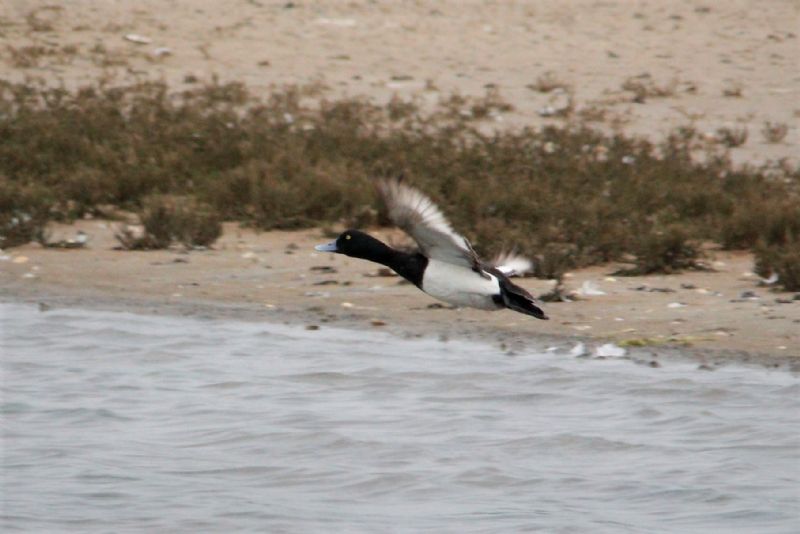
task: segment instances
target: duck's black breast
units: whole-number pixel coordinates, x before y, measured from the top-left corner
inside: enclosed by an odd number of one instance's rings
[[[416,286],[421,289],[425,270],[428,264],[428,258],[419,253],[415,253],[411,254],[398,251],[395,251],[395,255],[392,259],[391,263],[388,264],[393,270]]]

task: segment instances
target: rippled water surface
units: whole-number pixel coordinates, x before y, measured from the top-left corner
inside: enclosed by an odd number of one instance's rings
[[[798,532],[800,381],[790,373],[732,366],[712,372],[695,371],[696,365],[674,363],[655,369],[620,360],[581,360],[562,354],[521,353],[510,357],[490,345],[402,339],[379,333],[328,329],[313,331],[279,325],[73,310],[40,311],[30,306],[2,304],[2,529],[8,531],[202,531],[325,532],[348,531],[509,532],[540,529],[546,532]]]

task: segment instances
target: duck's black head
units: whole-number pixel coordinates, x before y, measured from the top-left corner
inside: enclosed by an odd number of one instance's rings
[[[314,248],[318,251],[340,253],[348,256],[375,261],[381,262],[391,250],[387,245],[365,233],[354,229],[350,229],[340,234],[336,240],[330,243],[322,245],[318,245]]]
[[[387,266],[417,286],[421,288],[423,274],[428,262],[427,258],[418,253],[406,253],[391,248],[375,238],[358,230],[351,229],[344,232],[333,242],[315,247],[317,251],[338,253],[353,257],[367,260]]]

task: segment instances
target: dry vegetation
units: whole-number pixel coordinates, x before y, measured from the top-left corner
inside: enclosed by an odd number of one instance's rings
[[[532,90],[543,93],[548,93],[558,89],[563,89],[565,90],[569,88],[569,84],[560,79],[553,71],[547,71],[538,77],[536,81],[532,84],[527,85]]]
[[[648,73],[645,73],[637,76],[631,77],[624,81],[621,87],[624,90],[633,93],[632,101],[636,103],[643,103],[652,98],[664,98],[674,96],[677,90],[678,84],[678,80],[674,79],[666,83],[660,85],[656,83]]]
[[[122,247],[129,250],[166,248],[176,242],[190,248],[210,246],[222,233],[222,222],[218,211],[209,205],[191,197],[155,194],[143,199],[140,214],[142,226],[141,235],[131,227],[126,227],[116,236]]]
[[[788,133],[788,125],[784,123],[775,123],[767,121],[764,125],[762,132],[765,139],[768,143],[778,143],[782,142]]]
[[[725,247],[756,250],[761,274],[777,272],[786,289],[800,289],[800,169],[734,168],[723,152],[692,158],[697,142],[695,131],[687,127],[656,146],[643,139],[601,133],[581,123],[487,134],[480,120],[509,108],[494,90],[483,98],[449,97],[431,114],[423,114],[412,101],[395,100],[382,107],[361,99],[320,100],[304,106],[303,92],[294,86],[274,92],[267,100],[255,99],[243,85],[210,83],[179,94],[171,94],[163,84],[145,83],[125,87],[93,86],[74,93],[42,86],[3,82],[0,91],[0,227],[4,248],[34,239],[48,220],[65,220],[99,212],[108,204],[137,211],[146,227],[144,236],[119,236],[129,248],[163,246],[173,242],[207,246],[218,236],[220,219],[235,220],[260,228],[298,228],[337,222],[358,226],[386,222],[377,205],[370,177],[400,173],[434,197],[483,254],[511,246],[540,258],[538,276],[558,278],[566,269],[613,260],[630,260],[633,272],[668,272],[698,266],[702,241],[716,241]]]
[[[733,148],[741,146],[747,141],[748,135],[748,130],[746,127],[734,128],[725,127],[717,129],[716,138],[723,144],[728,147]]]

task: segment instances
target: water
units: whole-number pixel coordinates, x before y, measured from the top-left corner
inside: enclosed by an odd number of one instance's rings
[[[381,333],[324,328],[318,331],[277,325],[74,310],[39,311],[30,305],[2,304],[2,530],[7,531],[94,531],[427,532],[762,532],[798,532],[800,379],[790,373],[732,366],[712,372],[695,371],[696,364],[672,363],[656,370],[623,360],[579,360],[563,354],[526,353],[509,356],[489,345],[395,338]]]

